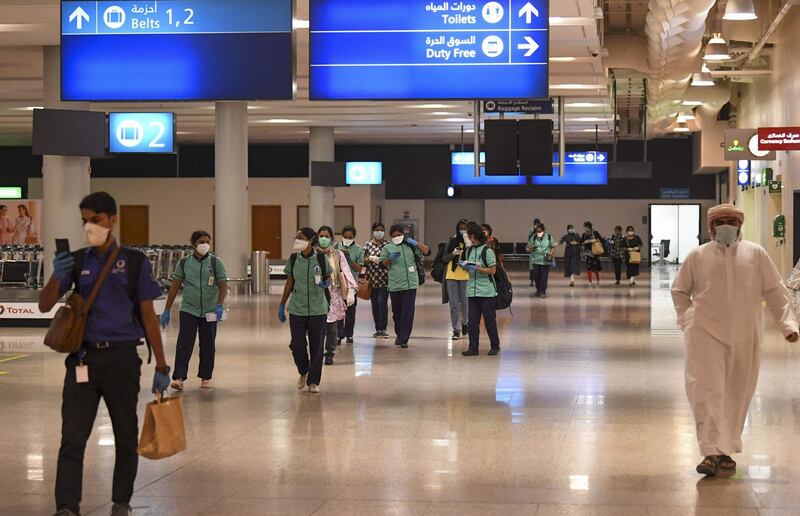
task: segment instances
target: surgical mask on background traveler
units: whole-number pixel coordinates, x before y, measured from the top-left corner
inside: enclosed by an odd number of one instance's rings
[[[569,228],[568,231],[571,234],[576,234],[576,230],[573,228]]]
[[[92,223],[86,223],[84,226],[84,240],[86,244],[92,247],[99,247],[106,243],[111,229]]]
[[[331,238],[327,237],[320,237],[319,240],[319,245],[322,249],[326,249],[330,246],[331,242]]]
[[[403,243],[404,237],[405,236],[395,236],[397,237],[392,237],[391,241],[396,245],[399,245]]]
[[[377,231],[373,232],[373,237],[377,240],[383,240],[385,236],[385,232],[383,231]]]
[[[350,239],[343,239],[343,241],[342,241],[344,246],[349,247],[354,244],[354,240]]]
[[[308,247],[309,243],[308,241],[300,239],[296,239],[294,243],[293,250],[296,251],[303,251]]]
[[[627,234],[630,237],[634,236],[636,234],[632,231],[628,231]]]
[[[738,237],[739,232],[739,228],[729,225],[724,225],[713,228],[715,229],[716,241],[726,246],[730,245],[736,241]]]
[[[459,231],[462,236],[466,236],[467,235],[467,231],[465,230],[461,230]]]
[[[210,244],[206,243],[201,243],[196,246],[196,250],[201,256],[205,256],[209,253],[211,248]]]
[[[544,232],[537,232],[537,237],[541,239],[542,237],[543,239],[544,233]]]

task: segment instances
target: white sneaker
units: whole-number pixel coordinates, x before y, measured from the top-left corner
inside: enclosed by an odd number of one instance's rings
[[[183,380],[177,379],[173,380],[172,380],[170,384],[170,388],[176,391],[183,391],[184,387],[184,385]]]
[[[318,385],[313,384],[309,386],[309,392],[312,393],[316,394],[320,393],[320,389]]]
[[[297,382],[297,386],[298,390],[303,390],[306,386],[307,379],[309,374],[305,374],[300,376]]]
[[[204,389],[209,389],[213,388],[211,380],[202,380],[201,383],[201,388]]]

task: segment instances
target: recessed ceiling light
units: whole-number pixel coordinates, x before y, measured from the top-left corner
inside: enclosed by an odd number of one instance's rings
[[[293,18],[293,28],[296,29],[307,29],[311,26],[309,20],[295,18],[294,20]]]
[[[610,118],[596,117],[579,117],[577,118],[567,118],[568,122],[572,121],[573,122],[610,122],[614,119]]]
[[[261,123],[280,124],[286,124],[301,123],[305,121],[301,120],[289,119],[284,119],[279,118],[275,119],[269,119],[261,121],[260,120]]]
[[[684,100],[681,104],[684,106],[691,107],[695,107],[700,106],[704,103],[702,101],[690,100]]]
[[[679,114],[677,117],[678,122],[685,122],[692,121],[696,119],[696,117],[693,113],[689,113],[687,114]]]
[[[453,112],[448,112],[436,111],[438,112],[433,112],[429,113],[430,115],[439,116],[454,116],[459,115],[459,113]]]
[[[461,122],[459,123],[467,122],[471,122],[474,120],[470,118],[445,118],[447,119],[443,119],[443,121],[448,122]]]
[[[573,84],[567,83],[565,84],[558,84],[550,85],[550,89],[578,90],[599,90],[607,88],[605,85],[589,84]]]
[[[579,131],[569,130],[566,132],[583,132],[587,133],[604,132],[612,132],[612,129],[606,128],[600,128],[597,130],[590,128],[588,129],[583,129]]]
[[[673,129],[673,132],[680,133],[686,133],[690,132],[690,130],[687,125],[686,122],[680,122],[678,126]]]
[[[565,103],[565,107],[580,108],[605,107],[607,105],[603,103],[583,102],[575,102],[573,103]]]
[[[406,106],[407,108],[418,109],[441,109],[454,108],[459,106],[448,104],[421,104],[419,105],[412,105]]]
[[[549,61],[554,62],[571,62],[576,61],[576,57],[551,57],[550,56]]]

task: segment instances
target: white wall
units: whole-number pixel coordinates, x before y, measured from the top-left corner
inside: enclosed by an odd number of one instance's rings
[[[419,224],[419,229],[418,240],[433,245],[425,240],[425,200],[385,200],[383,207],[383,222],[386,226],[387,232],[392,224],[397,220],[402,219],[406,211],[410,213],[410,218],[416,220]]]

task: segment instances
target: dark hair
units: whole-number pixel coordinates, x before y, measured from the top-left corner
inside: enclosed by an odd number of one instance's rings
[[[343,235],[348,232],[352,232],[354,237],[357,235],[357,232],[355,227],[350,225],[346,225],[342,230],[342,235]]]
[[[481,226],[474,222],[470,222],[467,227],[467,235],[478,240],[481,244],[485,244],[487,240],[487,236],[483,232],[483,230]]]
[[[302,234],[314,245],[316,244],[317,236],[317,234],[312,228],[308,227],[304,227],[298,230],[298,232]]]
[[[628,226],[626,230],[626,231],[630,231],[635,232],[635,228],[632,226]]]
[[[385,231],[385,225],[381,222],[375,222],[372,226],[372,231],[376,231],[379,228],[383,228]]]
[[[465,219],[461,218],[457,223],[456,228],[456,235],[457,237],[459,233],[459,229],[463,224],[466,228],[469,224],[469,221]]]
[[[398,232],[404,234],[405,234],[405,226],[401,224],[395,224],[390,227],[389,233],[390,235],[393,233]]]
[[[622,227],[618,225],[617,227],[616,225],[614,229],[616,230],[620,230],[621,232],[622,228]]]
[[[8,209],[7,208],[7,206],[5,205],[0,205],[0,210]]]
[[[584,223],[584,227],[588,227],[589,229],[593,229],[593,226],[591,222],[587,221],[585,222]]]
[[[211,236],[207,231],[203,230],[197,230],[199,231],[194,231],[191,236],[190,243],[194,244],[199,240],[204,237],[209,237],[207,238],[211,239]]]
[[[534,226],[535,225],[541,224],[541,220],[539,218],[535,218],[533,222],[534,222]]]
[[[90,210],[100,214],[106,214],[109,216],[113,216],[117,215],[117,204],[114,198],[106,192],[96,192],[84,197],[79,206],[80,210]]]
[[[25,205],[21,204],[17,206],[18,210],[24,212],[24,216],[26,217],[30,217],[30,213],[28,209]]]
[[[493,234],[493,230],[491,226],[488,224],[484,224],[481,226],[483,230],[485,230],[491,235]]]
[[[575,226],[571,224],[568,224],[567,226],[567,230],[571,229],[575,229]]]
[[[544,225],[544,224],[541,223],[537,225],[537,228],[541,230],[541,231],[545,231],[546,229]]]
[[[335,233],[333,229],[329,226],[323,225],[317,231],[317,238],[319,238],[319,234],[323,232],[327,232],[331,237],[332,239],[335,235]]]

